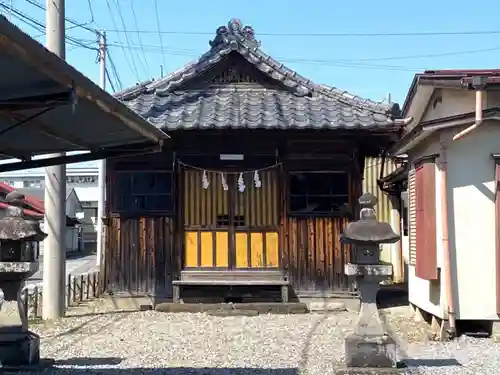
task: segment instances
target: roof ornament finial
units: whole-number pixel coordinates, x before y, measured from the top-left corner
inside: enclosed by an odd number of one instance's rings
[[[255,39],[255,34],[254,29],[250,26],[243,26],[242,22],[238,19],[234,18],[229,21],[227,26],[222,26],[218,27],[216,31],[216,35],[215,39],[209,42],[209,43],[212,48],[216,48],[222,45],[228,45],[232,42],[243,42],[251,44],[254,47],[260,47],[260,42]]]

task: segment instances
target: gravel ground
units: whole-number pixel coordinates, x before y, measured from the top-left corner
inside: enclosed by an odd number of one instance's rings
[[[94,306],[92,314],[67,318],[59,322],[34,324],[32,328],[42,336],[42,356],[55,358],[58,362],[57,368],[48,369],[46,373],[79,375],[100,373],[112,375],[122,373],[135,375],[145,373],[175,375],[179,374],[210,375],[242,374],[261,375],[332,374],[336,365],[343,361],[344,353],[343,337],[353,330],[356,314],[350,313],[291,315],[262,315],[254,317],[218,317],[202,314],[171,314],[152,312],[105,312]],[[499,374],[500,346],[487,339],[462,338],[448,343],[427,342],[425,327],[416,325],[408,315],[408,308],[386,309],[387,319],[400,345],[400,355],[408,360],[409,368],[403,373],[434,374]]]

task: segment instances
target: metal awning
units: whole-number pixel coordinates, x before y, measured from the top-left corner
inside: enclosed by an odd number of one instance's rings
[[[52,153],[89,150],[92,155],[83,156],[83,160],[101,159],[109,153],[115,155],[132,149],[144,151],[148,147],[162,147],[164,141],[168,136],[95,84],[89,79],[15,26],[4,17],[0,17],[0,159],[8,159],[17,158],[29,163],[32,156]],[[44,159],[29,167],[57,164],[53,159]],[[1,171],[11,169],[2,164]],[[26,168],[25,164],[17,163],[21,169]],[[80,161],[76,155],[73,161]],[[73,162],[72,158],[63,162]]]

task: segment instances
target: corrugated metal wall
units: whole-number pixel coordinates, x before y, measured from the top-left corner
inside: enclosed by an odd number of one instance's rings
[[[377,197],[378,201],[376,208],[377,216],[378,220],[385,222],[390,223],[392,205],[390,201],[389,196],[378,188],[377,181],[380,177],[380,172],[382,168],[382,157],[367,157],[365,160],[364,176],[362,188],[363,188],[363,192],[369,192]],[[382,245],[381,257],[381,261],[392,263],[391,244]],[[383,170],[384,176],[393,172],[397,167],[393,160],[386,159]]]

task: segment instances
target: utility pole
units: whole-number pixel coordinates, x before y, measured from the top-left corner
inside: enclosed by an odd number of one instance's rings
[[[65,238],[66,224],[65,204],[66,196],[66,165],[45,167],[45,190],[44,203],[45,213],[44,230],[48,235],[44,242],[43,267],[43,319],[56,319],[64,316],[65,304],[66,258]],[[46,48],[64,60],[65,56],[65,7],[64,0],[46,0]],[[63,153],[50,156],[65,156]]]
[[[100,266],[103,259],[103,255],[105,254],[105,249],[103,217],[105,216],[105,203],[106,195],[105,197],[106,183],[106,159],[102,159],[99,164],[98,175],[98,188],[99,192],[98,201],[97,226],[97,261],[96,259],[97,266]],[[106,90],[106,55],[107,51],[106,40],[106,36],[104,31],[99,31],[99,51],[100,73],[100,87],[104,90]]]

